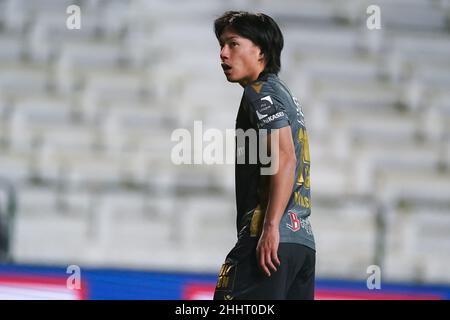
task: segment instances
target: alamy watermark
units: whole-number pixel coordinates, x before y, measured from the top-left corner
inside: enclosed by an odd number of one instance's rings
[[[367,17],[366,24],[366,25],[369,30],[374,30],[381,29],[381,10],[379,6],[377,5],[369,5],[366,10],[366,13],[371,15]]]
[[[77,5],[69,5],[66,9],[66,13],[70,15],[66,18],[66,25],[67,29],[71,30],[76,29],[78,30],[81,29],[81,8]]]
[[[366,273],[370,275],[369,276],[366,283],[367,287],[370,291],[375,289],[380,290],[381,288],[381,268],[377,265],[371,265],[367,267]]]
[[[71,265],[67,267],[66,272],[66,273],[71,275],[67,278],[66,284],[67,288],[71,290],[80,290],[81,288],[81,268],[77,265]]]
[[[222,131],[217,129],[211,128],[203,132],[203,126],[201,121],[194,121],[193,136],[189,130],[182,128],[174,130],[171,136],[171,141],[178,143],[172,148],[171,155],[171,162],[177,165],[186,164],[205,164],[209,165],[216,164],[261,164],[261,175],[272,175],[278,173],[278,160],[276,156],[279,145],[279,136],[277,130],[261,129],[258,130],[251,128],[247,130],[237,129],[226,129],[224,135]]]

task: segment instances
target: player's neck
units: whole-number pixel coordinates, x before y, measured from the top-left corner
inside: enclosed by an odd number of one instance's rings
[[[239,84],[244,88],[249,84],[254,82],[259,79],[259,78],[264,71],[264,69],[258,69],[258,71],[257,71],[251,75],[239,81]]]

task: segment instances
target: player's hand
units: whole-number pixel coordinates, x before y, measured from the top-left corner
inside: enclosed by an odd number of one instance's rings
[[[272,272],[277,272],[277,267],[281,264],[277,254],[279,243],[279,232],[278,227],[273,227],[271,228],[264,228],[258,243],[256,251],[258,264],[261,270],[266,276],[270,277]]]

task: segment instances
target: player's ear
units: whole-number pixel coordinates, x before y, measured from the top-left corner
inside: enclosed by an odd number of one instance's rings
[[[261,51],[260,51],[258,60],[260,61],[264,61],[265,60],[265,56],[263,52]]]

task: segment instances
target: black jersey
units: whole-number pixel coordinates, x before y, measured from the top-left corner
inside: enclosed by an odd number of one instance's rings
[[[245,87],[243,95],[236,120],[236,132],[246,132],[250,129],[259,133],[266,130],[270,134],[270,130],[290,126],[294,143],[297,160],[295,181],[291,196],[279,225],[280,237],[280,242],[303,244],[315,250],[314,238],[308,217],[311,213],[310,172],[310,159],[308,139],[303,113],[298,101],[290,92],[284,83],[274,74],[262,74],[258,79]],[[251,154],[255,149],[247,138],[241,145],[236,137],[236,158],[235,173],[237,216],[237,229],[239,241],[249,237],[258,237],[261,233],[268,201],[270,175],[261,175],[261,168],[265,166],[258,155],[256,163],[251,161]],[[258,150],[259,146],[260,135],[258,134]]]

